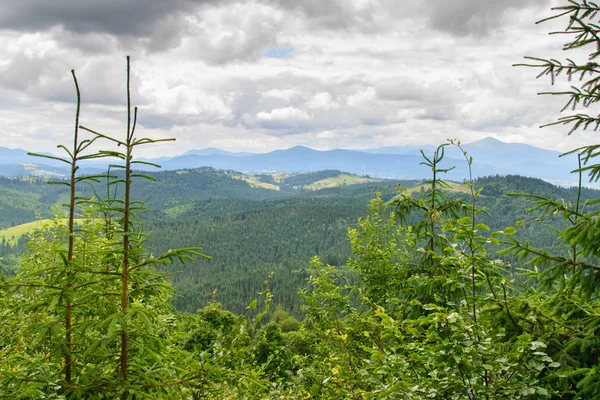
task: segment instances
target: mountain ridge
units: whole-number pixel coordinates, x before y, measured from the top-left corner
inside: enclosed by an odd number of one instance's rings
[[[307,172],[332,169],[337,169],[360,175],[369,175],[380,178],[401,179],[423,179],[428,177],[429,173],[428,169],[420,164],[422,160],[421,149],[428,155],[436,149],[434,145],[404,145],[361,150],[338,149],[328,150],[318,150],[303,146],[296,146],[286,149],[280,149],[265,153],[231,152],[215,148],[191,149],[178,156],[154,158],[143,158],[143,160],[160,164],[163,170],[172,170],[208,167],[252,173],[264,171],[297,172]],[[577,156],[572,154],[565,157],[557,157],[562,153],[521,143],[507,143],[492,137],[488,137],[477,141],[462,144],[462,148],[469,157],[473,157],[472,173],[474,177],[494,175],[519,175],[533,177],[564,185],[577,184],[578,177],[570,172],[577,167]],[[17,176],[20,169],[11,164],[34,164],[29,170],[35,170],[37,175],[43,175],[46,170],[48,175],[57,176],[59,166],[51,160],[39,158],[39,165],[32,156],[26,156],[26,151],[19,149],[9,149],[0,147],[0,176]],[[444,168],[455,167],[445,178],[459,181],[469,177],[469,169],[462,150],[455,146],[445,146]],[[82,173],[95,173],[106,167],[101,163],[81,163]],[[28,175],[27,169],[22,168],[22,173]],[[64,175],[68,175],[68,169],[64,168]],[[149,167],[140,167],[147,170],[153,170]]]

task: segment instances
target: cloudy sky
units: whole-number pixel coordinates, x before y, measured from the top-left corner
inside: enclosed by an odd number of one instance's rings
[[[81,124],[105,133],[116,134],[125,132],[125,56],[131,54],[133,103],[139,107],[138,134],[150,137],[175,137],[178,141],[149,149],[142,155],[176,155],[190,149],[215,147],[227,150],[261,152],[303,145],[322,150],[337,148],[357,149],[408,144],[436,144],[454,136],[467,143],[490,135],[507,142],[521,142],[562,151],[593,142],[594,133],[568,135],[565,127],[539,129],[539,125],[556,120],[565,99],[535,94],[550,88],[548,79],[535,80],[534,69],[511,67],[526,55],[565,58],[560,49],[564,38],[546,34],[563,26],[554,22],[535,26],[535,21],[551,14],[550,6],[566,2],[557,0],[245,0],[5,0],[0,5],[0,146],[45,152],[70,141],[76,100],[70,70],[76,70],[82,93]]]

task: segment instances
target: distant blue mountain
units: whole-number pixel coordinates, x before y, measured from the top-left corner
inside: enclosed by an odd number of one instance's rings
[[[0,146],[0,176],[12,177],[23,176],[46,176],[59,177],[66,176],[69,168],[65,168],[66,164],[50,159],[32,156],[28,155],[27,151],[20,149],[11,149]]]
[[[68,177],[69,170],[64,168],[59,168],[46,165],[29,163],[12,163],[10,164],[0,164],[0,176],[9,177],[32,176],[43,176],[49,178],[56,178],[60,179]]]
[[[478,176],[482,175],[477,171],[483,167],[493,166],[500,171],[500,175],[513,174],[540,178],[558,184],[576,184],[577,176],[569,172],[577,168],[577,155],[571,155],[560,157],[560,152],[542,149],[530,145],[518,143],[506,143],[490,137],[475,142],[462,144],[463,149],[467,152],[467,156],[473,157],[473,171]],[[407,146],[385,147],[365,150],[376,154],[420,154],[419,146]],[[447,146],[445,156],[456,159],[464,159],[463,153],[455,146]],[[433,152],[434,146],[420,146],[426,151]]]
[[[182,154],[182,156],[193,155],[205,156],[210,155],[226,155],[230,156],[243,157],[251,155],[255,155],[257,153],[241,152],[230,152],[215,148],[204,148],[206,149],[194,150],[189,150]]]
[[[34,157],[28,155],[27,151],[19,149],[13,149],[2,147],[0,147],[0,164],[7,164],[18,163],[33,162],[35,161]]]
[[[523,163],[534,162],[554,165],[565,166],[577,160],[577,156],[573,155],[565,157],[560,157],[560,152],[542,149],[530,145],[518,143],[506,143],[496,139],[490,137],[471,143],[464,144],[464,148],[475,158],[480,157],[485,157],[486,163],[491,163],[495,165],[500,165],[509,166],[515,163]],[[571,164],[571,169],[576,168],[576,163]]]
[[[409,145],[362,150],[340,150],[320,151],[301,146],[260,154],[243,152],[235,153],[213,148],[190,150],[180,156],[144,160],[161,164],[163,170],[188,169],[207,166],[222,169],[229,169],[245,172],[274,171],[303,172],[336,169],[362,175],[400,179],[421,179],[430,177],[430,171],[419,163],[423,160],[420,152],[421,148],[428,156],[434,152],[436,146],[428,145]],[[569,172],[577,167],[577,155],[559,157],[560,153],[520,143],[506,143],[493,138],[486,138],[475,142],[462,144],[469,157],[473,157],[473,176],[504,175],[513,174],[539,178],[561,185],[577,184],[577,176]],[[0,148],[0,175],[12,176],[20,170],[14,164],[33,163],[43,164],[28,170],[49,170],[54,174],[66,169],[64,164],[50,160],[28,156],[24,150]],[[455,146],[448,146],[443,164],[444,168],[456,167],[445,178],[459,181],[468,177],[468,165],[462,152]],[[106,167],[106,162],[102,161],[82,165],[82,173],[95,173]],[[10,168],[6,167],[7,174],[3,172],[2,164],[13,164]],[[27,175],[27,169],[23,169],[23,173]]]
[[[375,148],[360,150],[353,150],[359,152],[365,152],[375,154],[420,154],[420,150],[431,152],[435,150],[437,146],[431,145],[407,145],[403,146],[390,146]]]
[[[174,169],[193,168],[208,166],[224,169],[231,169],[246,172],[271,171],[305,172],[332,169],[338,169],[357,174],[400,179],[425,178],[429,176],[429,171],[420,164],[422,156],[413,154],[402,155],[392,154],[377,154],[348,150],[340,150],[320,151],[301,146],[297,146],[286,150],[278,150],[268,153],[251,155],[243,157],[226,155],[187,155],[176,157],[163,163],[163,169]],[[461,180],[468,176],[466,161],[448,159],[447,166],[454,164],[458,167],[447,177]],[[501,174],[506,173],[500,169],[482,164],[479,169],[478,176]]]

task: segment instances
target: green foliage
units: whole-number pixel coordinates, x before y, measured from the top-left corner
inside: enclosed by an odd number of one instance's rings
[[[371,201],[368,211],[368,218],[360,218],[356,228],[349,228],[348,233],[349,240],[352,245],[352,258],[348,260],[347,266],[360,272],[359,277],[363,287],[363,293],[375,304],[384,306],[387,299],[400,295],[403,288],[408,278],[418,272],[419,265],[414,265],[413,270],[405,267],[413,262],[413,256],[416,250],[416,238],[412,228],[405,229],[398,229],[396,213],[387,213],[385,203],[378,194],[376,198]]]
[[[345,237],[347,226],[363,213],[364,206],[338,205],[284,206],[262,211],[242,212],[205,221],[190,221],[186,223],[148,224],[148,231],[154,236],[147,242],[159,252],[178,246],[190,246],[200,241],[205,251],[213,256],[211,261],[198,260],[176,268],[171,276],[180,296],[174,300],[178,309],[190,312],[206,304],[212,297],[212,292],[216,289],[215,298],[231,311],[241,313],[261,288],[265,277],[274,272],[271,287],[278,295],[276,301],[296,316],[300,315],[299,300],[296,294],[297,288],[304,285],[307,274],[305,265],[313,254],[320,254],[326,259],[343,264],[351,252]]]
[[[55,182],[69,188],[69,201],[66,205],[68,224],[61,223],[62,215],[57,215],[51,226],[32,233],[29,243],[30,248],[20,266],[17,276],[4,286],[13,290],[7,298],[2,290],[3,313],[8,321],[7,328],[2,332],[3,356],[0,366],[0,382],[2,393],[11,398],[50,397],[85,398],[160,398],[187,397],[182,384],[188,381],[188,371],[182,366],[189,356],[173,345],[168,337],[168,329],[160,328],[169,318],[170,285],[155,270],[154,265],[186,260],[190,254],[203,256],[193,248],[168,251],[157,257],[147,253],[144,248],[145,235],[140,228],[139,218],[143,205],[131,201],[131,182],[133,177],[142,175],[131,173],[133,147],[157,141],[134,136],[136,112],[132,124],[129,101],[129,57],[127,61],[128,121],[126,140],[121,141],[84,128],[94,134],[94,138],[79,141],[79,89],[73,71],[78,101],[72,150],[60,145],[69,157],[41,156],[64,162],[71,165],[71,180]],[[110,175],[77,177],[77,161],[114,155],[124,161],[124,179],[115,179]],[[77,197],[76,184],[86,180],[98,182],[106,177],[109,197],[105,199]],[[123,145],[125,152],[107,151],[86,155],[81,154],[97,139],[107,139]],[[110,197],[110,186],[124,183],[124,199]],[[76,228],[74,221],[79,212],[82,220]]]
[[[257,176],[255,177],[261,182],[271,184],[275,184],[275,181],[273,176],[272,175],[264,174],[255,175]]]
[[[198,352],[209,351],[215,346],[215,342],[225,337],[229,337],[236,333],[235,330],[238,324],[238,318],[230,312],[222,309],[221,305],[217,303],[213,303],[198,311],[198,317],[193,325],[185,328],[189,336],[186,340],[184,346],[185,350]]]
[[[598,315],[600,305],[598,295],[598,239],[599,235],[597,199],[583,201],[581,196],[583,175],[587,173],[590,181],[598,181],[600,165],[594,163],[599,145],[592,145],[573,150],[579,153],[580,164],[576,170],[580,177],[579,191],[575,201],[565,202],[546,195],[524,195],[535,199],[535,208],[540,214],[540,218],[545,218],[549,215],[559,215],[565,222],[564,229],[554,231],[556,240],[570,251],[566,254],[537,248],[529,243],[509,238],[507,251],[517,255],[533,266],[534,271],[526,274],[530,281],[539,283],[523,293],[521,301],[527,306],[522,306],[520,312],[526,316],[527,324],[520,324],[523,328],[538,335],[543,335],[549,343],[549,353],[561,367],[555,374],[549,376],[556,393],[574,398],[594,398],[600,396],[600,380],[595,371],[599,368],[598,354],[600,341],[597,319],[591,315]],[[552,84],[563,75],[570,83],[574,77],[579,79],[572,82],[570,90],[544,93],[568,97],[562,112],[569,109],[574,113],[561,117],[551,125],[566,125],[570,127],[569,134],[586,129],[598,130],[600,119],[583,111],[575,113],[577,109],[587,109],[598,102],[599,72],[597,63],[600,29],[596,21],[600,8],[595,2],[570,0],[568,4],[552,9],[557,13],[539,22],[564,18],[566,27],[563,33],[572,39],[563,46],[566,51],[576,49],[589,51],[588,62],[578,63],[568,58],[563,62],[558,60],[529,57],[534,63],[521,65],[542,69],[538,77],[549,76]]]
[[[144,245],[158,255],[173,248],[193,246],[200,242],[205,252],[213,257],[211,261],[200,259],[168,268],[176,293],[174,304],[178,310],[193,312],[205,306],[212,298],[213,289],[218,289],[215,299],[230,311],[241,313],[262,287],[264,277],[275,271],[271,286],[276,296],[274,301],[297,317],[301,317],[300,300],[296,293],[298,288],[306,286],[307,264],[312,256],[317,255],[327,264],[342,266],[351,255],[350,245],[346,239],[348,226],[356,227],[358,217],[365,217],[369,201],[380,191],[382,201],[387,201],[397,194],[395,183],[383,182],[377,186],[361,187],[351,186],[301,194],[281,199],[262,200],[239,198],[203,198],[204,194],[226,189],[221,186],[211,187],[209,181],[220,182],[219,175],[211,177],[211,172],[180,174],[165,171],[151,174],[158,181],[140,180],[133,182],[133,199],[143,199],[155,188],[156,192],[146,205],[149,209],[144,215],[144,231],[149,235]],[[510,192],[531,192],[573,202],[577,199],[577,188],[560,188],[540,180],[515,176],[482,178],[475,180],[473,185],[484,188],[477,201],[491,215],[479,214],[478,221],[489,226],[491,231],[501,230],[520,220],[525,221],[514,237],[522,241],[528,240],[531,245],[566,256],[568,252],[556,240],[552,229],[561,229],[567,226],[559,215],[549,216],[538,222],[536,216],[526,212],[534,205],[530,198],[506,196]],[[0,254],[11,269],[16,263],[16,255],[24,253],[26,238],[14,246],[0,244]],[[177,183],[183,187],[193,187],[196,179],[206,181],[205,191],[176,190],[169,181],[173,175],[182,179]],[[526,266],[515,256],[508,254],[501,256],[515,268]],[[581,201],[597,197],[599,191],[582,188]],[[164,214],[174,204],[193,204],[181,208],[181,214]],[[57,186],[38,183],[33,187],[42,193]],[[466,194],[451,191],[447,196],[465,201]],[[408,216],[410,224],[417,224],[419,216],[417,212]],[[87,192],[88,188],[81,185],[81,197]],[[169,200],[162,189],[168,188]],[[496,249],[489,247],[488,252],[492,253]],[[417,199],[422,194],[412,193]],[[106,192],[99,187],[97,193]]]
[[[449,199],[446,195],[443,190],[449,188],[449,184],[440,178],[440,174],[446,173],[455,168],[442,169],[438,166],[444,157],[446,143],[438,147],[431,158],[427,157],[423,151],[420,151],[425,161],[420,164],[429,167],[432,171],[432,178],[422,183],[429,188],[417,199],[408,194],[402,193],[390,203],[395,209],[396,215],[402,223],[408,224],[408,216],[415,211],[421,212],[421,219],[414,227],[417,235],[428,242],[425,249],[424,257],[428,259],[429,268],[434,268],[433,258],[436,250],[443,243],[439,241],[440,236],[437,233],[439,218],[449,215],[458,219],[461,206],[461,201],[454,199]]]
[[[134,136],[136,111],[131,115],[128,92],[128,123],[125,139],[113,138],[85,128],[97,138],[120,144],[119,149],[86,156],[79,154],[91,141],[78,141],[77,121],[73,148],[63,161],[72,165],[71,181],[60,183],[70,191],[53,194],[70,200],[65,212],[70,224],[61,223],[61,211],[42,228],[30,234],[27,251],[10,279],[0,276],[0,398],[197,399],[207,398],[386,399],[539,399],[550,398],[583,399],[600,397],[600,340],[598,276],[598,193],[582,188],[558,189],[539,181],[515,177],[466,180],[464,193],[454,192],[440,177],[445,145],[438,147],[431,158],[422,153],[433,177],[417,190],[392,197],[388,186],[370,202],[366,216],[361,216],[360,203],[375,187],[334,190],[262,202],[236,199],[160,198],[156,204],[171,204],[168,213],[155,213],[151,231],[161,233],[163,242],[151,243],[164,253],[151,255],[141,221],[146,205],[132,190],[133,177],[148,177],[132,172],[134,147],[156,141]],[[173,245],[215,237],[230,258],[200,272],[205,276],[221,273],[231,297],[244,292],[243,315],[233,314],[215,301],[219,294],[202,281],[211,301],[193,314],[175,313],[170,306],[172,288],[155,267],[169,269],[174,261],[183,262],[198,249],[167,250]],[[585,66],[536,58],[544,73],[554,79],[561,73],[582,78],[580,88],[573,87],[567,106],[586,107],[597,102],[596,48]],[[569,17],[567,32],[575,37],[565,48],[578,48],[597,43],[598,27],[590,21],[600,9],[593,3],[572,1],[551,18]],[[78,196],[77,160],[107,155],[123,160],[120,173],[110,172],[87,192],[106,196]],[[290,290],[275,279],[275,269],[291,287],[305,277],[308,284],[299,290],[305,320],[298,320],[293,297],[271,309],[276,295]],[[596,180],[600,167],[592,162],[598,146],[582,147],[578,172]],[[198,308],[200,277],[185,269],[180,280],[196,279],[179,300],[197,296],[184,306]],[[573,130],[598,126],[598,119],[581,114],[560,119],[558,123],[573,124]],[[347,230],[349,250],[334,240],[358,216],[358,222]],[[306,269],[296,264],[315,252],[324,257],[313,257]],[[223,173],[215,181],[220,189],[231,183]],[[248,188],[236,185],[227,195],[235,197]],[[26,196],[37,201],[44,195],[28,188]],[[525,187],[536,194],[503,194]],[[539,217],[520,218],[527,209],[539,212]],[[228,277],[227,265],[237,266],[235,279]],[[168,175],[173,182],[196,172]],[[505,248],[498,259],[493,252],[503,244]],[[470,172],[473,159],[463,151]],[[211,192],[208,184],[194,194]],[[8,255],[3,242],[0,257]],[[456,139],[449,143],[463,149]],[[75,215],[83,222],[74,226]],[[275,248],[259,247],[274,242]]]
[[[351,271],[312,260],[309,290],[304,291],[306,322],[317,334],[313,360],[298,360],[300,384],[315,396],[326,398],[507,398],[548,398],[551,391],[543,378],[557,365],[548,355],[546,343],[537,336],[521,332],[515,335],[510,306],[513,301],[510,273],[501,262],[488,259],[486,247],[498,240],[487,234],[489,228],[475,220],[482,211],[476,208],[477,190],[471,190],[471,204],[446,199],[431,185],[423,197],[439,199],[433,206],[438,210],[453,204],[462,215],[459,219],[451,213],[436,212],[435,247],[429,247],[431,230],[398,225],[395,212],[388,213],[385,203],[379,197],[371,202],[369,216],[348,232],[353,252],[349,264]],[[401,199],[409,206],[420,203],[405,196]],[[430,223],[425,213],[423,219]]]

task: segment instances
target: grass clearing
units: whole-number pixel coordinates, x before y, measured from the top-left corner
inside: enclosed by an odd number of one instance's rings
[[[184,203],[186,204],[181,204],[168,208],[167,207],[164,211],[165,215],[166,215],[171,218],[175,218],[179,217],[187,212],[192,211],[195,205],[194,203]]]
[[[339,174],[341,175],[320,180],[313,183],[304,187],[305,189],[314,190],[318,190],[327,188],[331,188],[346,185],[351,185],[372,182],[377,182],[382,181],[377,179],[367,178],[346,174]]]
[[[13,245],[17,243],[18,239],[24,235],[28,234],[33,231],[38,230],[45,225],[49,225],[52,224],[52,219],[41,219],[35,221],[0,230],[0,240],[5,240],[6,243]],[[62,222],[67,223],[67,218],[61,218]],[[82,219],[76,219],[74,223],[78,223]]]
[[[235,179],[239,179],[244,181],[248,183],[251,187],[257,187],[266,189],[271,190],[279,191],[280,189],[279,187],[273,184],[263,182],[259,181],[259,179],[253,176],[245,175],[233,175],[232,177]]]
[[[448,181],[444,181],[450,186],[442,189],[445,191],[450,192],[460,192],[469,194],[470,190],[468,186],[464,183],[460,183]],[[420,183],[422,184],[417,184],[413,187],[407,189],[405,193],[410,194],[421,191],[421,190],[425,191],[430,189],[430,185]]]
[[[0,230],[0,240],[5,240],[9,244],[13,245],[17,243],[18,239],[22,236],[27,234],[32,231],[39,229],[45,224],[43,223],[48,223],[51,221],[48,219],[44,219],[42,220],[38,220],[31,222]]]

